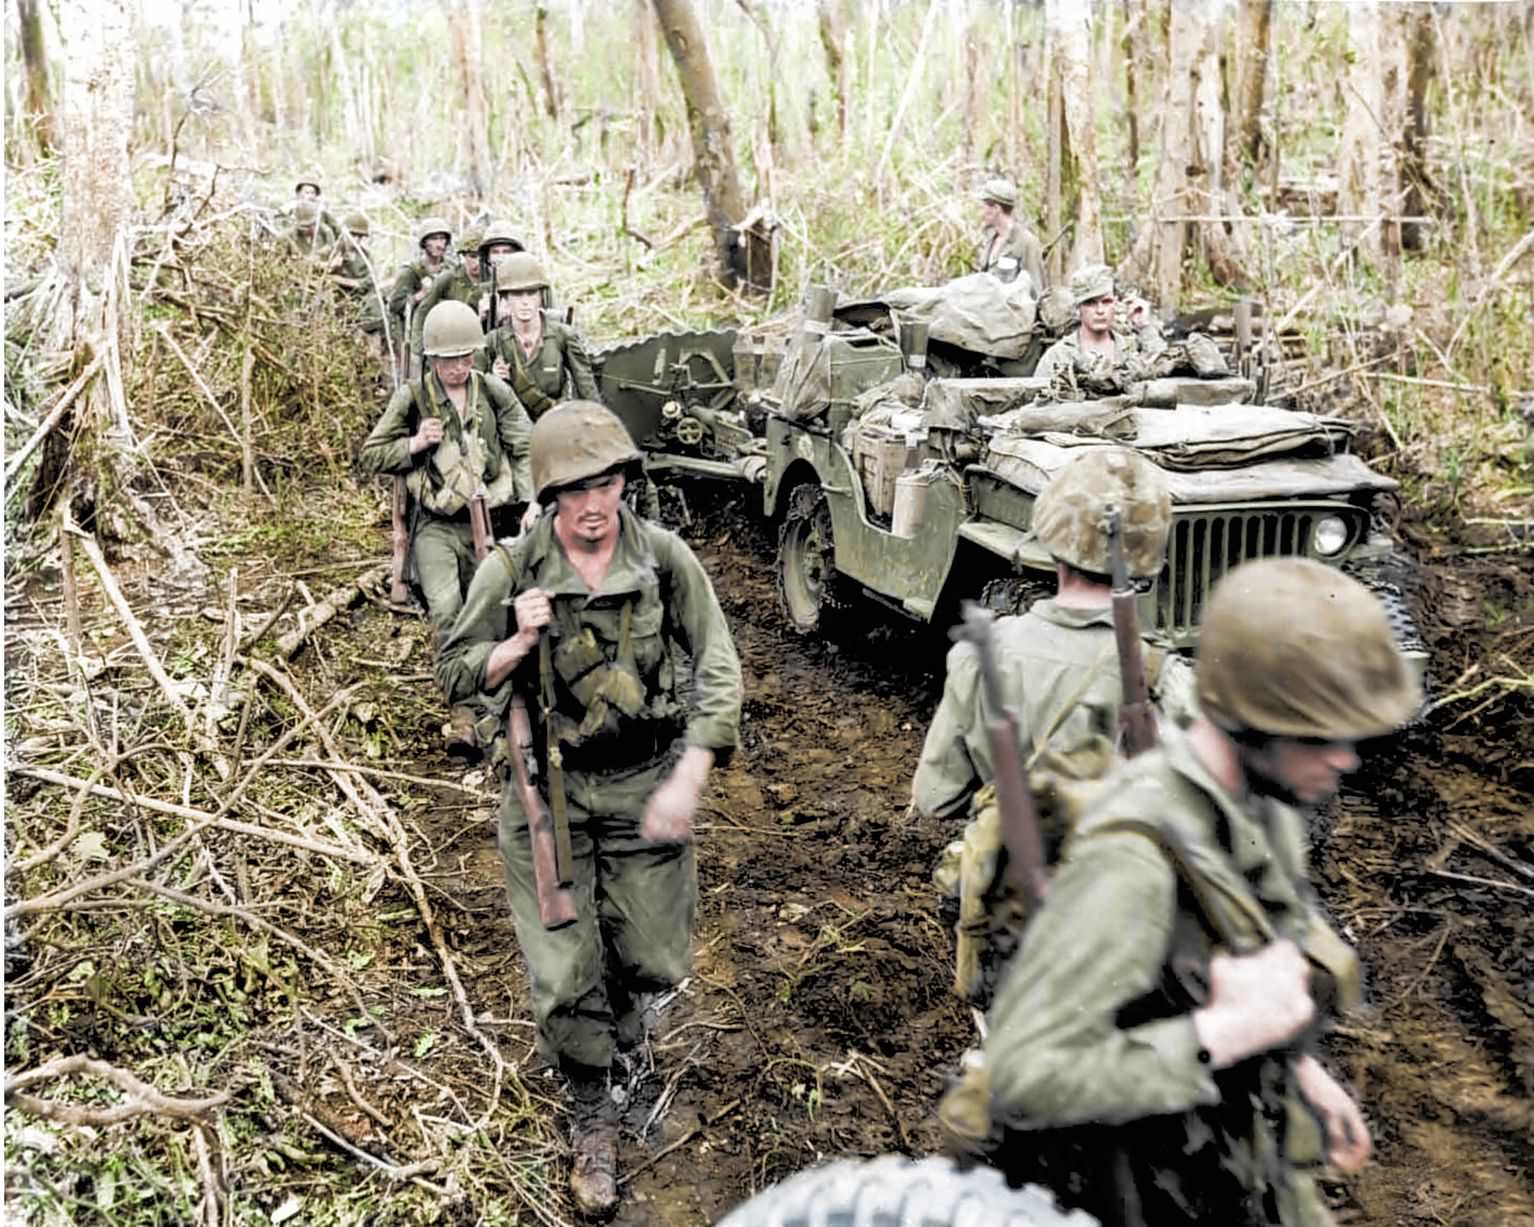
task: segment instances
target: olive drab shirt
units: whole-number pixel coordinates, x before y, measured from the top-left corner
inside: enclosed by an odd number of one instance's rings
[[[1113,745],[1122,695],[1111,608],[1084,610],[1061,605],[1052,599],[1037,601],[1024,615],[997,619],[993,639],[1004,702],[1013,710],[1026,753],[1035,745],[1048,744],[1069,756],[1093,743]],[[912,787],[915,809],[927,816],[947,816],[965,807],[978,788],[994,779],[986,721],[990,715],[980,685],[977,654],[971,644],[959,643],[949,651],[945,691],[924,743]],[[1191,669],[1180,657],[1165,657],[1147,648],[1147,673],[1156,672],[1151,685],[1153,699],[1169,720],[1190,721],[1196,705]]]
[[[1116,1126],[1088,1149],[1124,1148],[1147,1224],[1254,1223],[1300,1227],[1327,1222],[1308,1175],[1295,1171],[1321,1161],[1322,1137],[1291,1084],[1292,1049],[1259,1055],[1217,1073],[1202,1061],[1191,1012],[1207,998],[1208,961],[1217,950],[1246,954],[1279,937],[1295,940],[1312,964],[1311,988],[1321,1014],[1358,1005],[1358,962],[1353,952],[1327,925],[1308,881],[1303,820],[1295,811],[1269,798],[1232,796],[1204,768],[1184,734],[1172,729],[1159,746],[1124,765],[1074,832],[1048,893],[997,989],[984,1053],[992,1120],[1014,1131],[1010,1144],[1043,1149],[1052,1130],[1095,1125]]]
[[[389,296],[388,303],[391,314],[403,323],[407,309],[411,308],[414,296],[423,286],[429,286],[436,277],[451,270],[456,264],[450,251],[435,270],[429,267],[423,254],[401,267],[395,276]]]
[[[1081,346],[1078,326],[1044,352],[1033,372],[1034,377],[1050,380],[1051,387],[1064,398],[1081,393],[1105,394],[1122,390],[1124,384],[1149,377],[1148,362],[1167,347],[1158,325],[1150,321],[1133,332],[1114,330],[1115,347],[1113,355],[1083,352]]]
[[[1006,238],[998,241],[996,232],[988,227],[983,229],[977,252],[978,271],[991,273],[1003,282],[1012,282],[1025,274],[1031,282],[1035,298],[1042,294],[1046,286],[1041,242],[1034,232],[1014,217],[1011,227]]]
[[[600,591],[590,592],[554,534],[554,513],[547,513],[517,542],[497,548],[477,569],[462,610],[439,652],[436,677],[452,702],[465,701],[484,690],[487,661],[496,646],[516,631],[513,598],[535,586],[550,593],[554,620],[542,640],[549,645],[549,677],[545,679],[540,652],[531,652],[497,694],[500,707],[510,698],[505,686],[515,686],[526,698],[536,746],[548,735],[541,708],[547,681],[566,770],[609,771],[649,756],[678,736],[724,760],[737,745],[742,694],[741,669],[728,626],[706,573],[688,546],[674,534],[620,508],[620,538]],[[609,681],[613,668],[638,682],[634,692],[626,695]],[[678,646],[692,659],[691,687],[680,678]],[[598,677],[597,695],[586,682]]]
[[[380,295],[375,288],[373,269],[363,247],[349,234],[343,233],[336,242],[329,259],[330,270],[339,289],[357,301],[359,323],[364,331],[376,332],[381,329]]]
[[[530,356],[526,353],[509,324],[495,329],[486,339],[485,349],[476,354],[476,368],[489,372],[496,357],[506,361],[511,370],[508,380],[535,420],[556,403],[566,399],[601,400],[584,340],[576,329],[564,323],[545,319],[540,345]]]
[[[359,452],[358,467],[363,473],[404,475],[412,494],[429,512],[454,517],[477,494],[483,494],[489,507],[531,500],[533,491],[529,455],[531,423],[510,388],[496,377],[472,372],[465,393],[465,411],[461,416],[432,371],[421,379],[402,385],[391,398],[383,414]],[[412,455],[409,440],[425,417],[437,417],[443,422],[444,437],[437,445]]]
[[[461,264],[445,270],[434,279],[427,294],[414,308],[410,340],[412,352],[421,355],[423,348],[423,331],[426,318],[433,306],[442,301],[455,300],[464,303],[478,311],[481,298],[488,290],[487,285],[471,277]]]

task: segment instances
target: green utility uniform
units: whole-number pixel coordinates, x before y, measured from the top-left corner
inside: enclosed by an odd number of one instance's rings
[[[422,352],[424,322],[431,309],[440,302],[452,300],[464,303],[477,312],[481,298],[489,292],[489,285],[472,278],[461,263],[441,273],[434,279],[426,296],[415,306],[410,337],[411,352],[419,356]]]
[[[590,593],[554,535],[554,514],[546,514],[515,544],[498,548],[476,573],[463,610],[441,649],[436,678],[453,702],[481,692],[492,649],[516,631],[510,605],[517,594],[536,587],[550,593],[554,619],[539,644],[496,695],[502,710],[513,686],[528,700],[540,791],[555,818],[565,809],[572,842],[577,923],[556,931],[545,930],[539,919],[526,817],[509,772],[502,799],[499,841],[519,943],[527,960],[534,1016],[544,1051],[581,1066],[604,1068],[612,1062],[615,1028],[640,994],[672,987],[686,974],[698,891],[692,844],[655,844],[639,836],[641,812],[685,745],[709,748],[721,763],[737,744],[741,699],[740,666],[725,618],[701,564],[679,537],[620,509],[619,540],[600,593]],[[684,706],[678,648],[692,659],[693,675]],[[559,776],[550,777],[549,741],[558,745]]]
[[[508,380],[534,420],[564,399],[601,400],[583,337],[576,329],[564,323],[545,320],[540,344],[531,356],[526,353],[508,323],[487,335],[485,348],[475,355],[476,368],[488,372],[496,358],[506,361],[510,369]]]
[[[977,250],[977,264],[979,271],[991,273],[1003,282],[1012,282],[1025,274],[1031,280],[1035,297],[1042,294],[1046,286],[1041,242],[1035,233],[1014,216],[1011,227],[1006,237],[998,241],[997,233],[989,227],[984,228]]]
[[[358,468],[364,473],[405,475],[414,504],[411,561],[433,624],[444,631],[457,615],[476,564],[469,514],[469,499],[482,492],[488,508],[530,501],[532,487],[529,463],[530,420],[508,386],[496,377],[472,372],[466,390],[466,411],[461,418],[434,372],[399,387],[359,453]],[[443,421],[444,437],[437,445],[411,455],[408,443],[422,420],[433,416]]]
[[[359,326],[363,332],[373,334],[382,331],[381,298],[375,287],[372,266],[361,244],[349,234],[343,234],[332,254],[332,274],[339,289],[356,302]]]
[[[438,276],[451,270],[455,265],[449,252],[435,268],[430,266],[423,255],[401,267],[395,276],[389,296],[388,304],[391,315],[391,325],[397,338],[404,336],[407,312],[414,311],[412,325],[416,318],[425,319],[420,303],[413,303],[414,295],[424,286],[430,286]]]
[[[1014,1173],[1043,1181],[1107,1221],[1163,1226],[1187,1223],[1308,1227],[1330,1221],[1308,1171],[1322,1159],[1323,1135],[1292,1087],[1291,1063],[1302,1047],[1265,1053],[1214,1073],[1204,1061],[1190,1013],[1207,999],[1208,962],[1215,952],[1249,953],[1277,938],[1293,939],[1312,964],[1311,990],[1321,1014],[1358,1005],[1358,959],[1325,921],[1308,880],[1302,818],[1271,798],[1231,796],[1213,779],[1181,732],[1167,731],[1162,745],[1125,764],[1076,830],[1044,904],[1027,929],[997,992],[984,1054],[991,1120],[1003,1129],[997,1161]]]
[[[284,239],[293,253],[300,256],[312,258],[323,257],[333,250],[338,236],[335,230],[322,219],[315,221],[312,233],[306,235],[295,220],[290,220],[284,232]]]
[[[1145,324],[1133,332],[1115,330],[1115,346],[1113,358],[1101,353],[1083,353],[1077,327],[1045,351],[1034,371],[1034,377],[1048,379],[1056,392],[1072,396],[1081,394],[1100,395],[1121,391],[1127,383],[1151,376],[1150,362],[1167,347],[1158,327],[1154,322]]]

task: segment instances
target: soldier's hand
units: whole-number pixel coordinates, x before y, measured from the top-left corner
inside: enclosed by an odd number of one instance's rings
[[[542,509],[536,501],[530,501],[520,520],[520,530],[525,533],[535,525],[541,514]]]
[[[430,286],[429,285],[423,285],[412,295],[412,302],[417,303],[421,302],[429,291]]]
[[[513,606],[519,634],[525,638],[535,639],[540,631],[550,623],[552,616],[552,608],[548,593],[541,588],[534,588],[521,593],[514,599]]]
[[[1199,1042],[1215,1068],[1222,1069],[1254,1055],[1279,1047],[1301,1033],[1314,1018],[1315,1005],[1309,991],[1310,967],[1294,942],[1280,939],[1245,957],[1218,954],[1211,959],[1209,970],[1210,994],[1207,1004],[1192,1014]]]
[[[1149,322],[1150,316],[1150,305],[1144,298],[1132,297],[1128,302],[1127,318],[1131,327],[1138,328]]]
[[[1300,1092],[1321,1120],[1325,1130],[1327,1161],[1344,1173],[1351,1174],[1361,1169],[1372,1153],[1372,1138],[1361,1109],[1348,1093],[1314,1057],[1307,1055],[1295,1064],[1295,1074]]]
[[[641,818],[640,835],[645,840],[661,843],[686,843],[692,838],[692,820],[702,788],[713,762],[713,751],[690,745],[672,771],[647,801]]]
[[[415,435],[410,438],[410,451],[412,455],[439,444],[443,437],[443,425],[441,420],[437,418],[427,418],[422,421]]]
[[[497,377],[504,380],[509,377],[509,365],[504,358],[496,357],[492,364],[492,373]]]

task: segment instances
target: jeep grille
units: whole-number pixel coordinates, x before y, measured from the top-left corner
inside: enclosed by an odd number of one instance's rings
[[[1311,554],[1312,531],[1318,512],[1289,510],[1211,513],[1175,516],[1168,542],[1166,565],[1158,581],[1156,599],[1158,629],[1178,647],[1196,643],[1203,610],[1212,586],[1229,570],[1246,561],[1260,558]]]

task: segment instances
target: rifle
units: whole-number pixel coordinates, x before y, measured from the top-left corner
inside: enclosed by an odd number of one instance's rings
[[[471,498],[468,505],[474,553],[477,561],[483,561],[488,555],[494,541],[484,496],[480,494]]]
[[[1133,757],[1157,744],[1159,737],[1155,712],[1150,703],[1138,618],[1138,593],[1129,579],[1123,553],[1121,512],[1114,506],[1107,511],[1104,526],[1107,536],[1110,571],[1112,579],[1112,610],[1121,681],[1122,699],[1119,711],[1120,741],[1125,757]]]
[[[556,930],[574,923],[577,918],[577,908],[571,891],[572,877],[568,863],[560,865],[553,821],[532,781],[536,761],[532,758],[530,725],[524,699],[514,692],[507,711],[508,750],[518,795],[527,818],[535,887],[540,919],[546,930]]]
[[[409,548],[409,533],[406,521],[407,489],[405,477],[396,475],[392,480],[391,503],[391,547],[392,551],[389,596],[391,602],[398,605],[408,604],[409,594],[405,578],[405,573]]]
[[[1003,839],[1008,855],[1006,883],[1026,896],[1032,908],[1040,905],[1048,886],[1037,805],[1027,779],[1016,718],[1003,702],[999,678],[992,649],[993,616],[975,602],[966,602],[963,609],[963,627],[957,634],[974,645],[977,654],[981,684],[990,712],[986,726],[993,762],[994,781],[1001,818]]]

